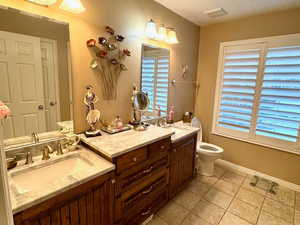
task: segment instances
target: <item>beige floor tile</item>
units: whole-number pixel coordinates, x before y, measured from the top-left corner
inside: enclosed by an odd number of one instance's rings
[[[212,225],[199,217],[191,213],[188,215],[187,216],[181,225]]]
[[[287,222],[279,218],[267,213],[262,211],[259,217],[257,225],[292,225],[291,223],[287,223]]]
[[[204,199],[221,207],[225,209],[227,209],[229,206],[233,198],[233,196],[232,196],[220,191],[220,190],[213,188],[211,188],[209,192],[204,196]]]
[[[214,171],[214,176],[218,178],[222,177],[226,171],[226,169],[220,166],[215,166]]]
[[[158,216],[164,220],[168,225],[177,225],[181,224],[181,223],[187,215],[188,215],[189,211],[183,207],[172,201],[171,201],[160,211],[158,212]]]
[[[239,186],[237,184],[226,182],[228,181],[223,180],[219,179],[221,180],[218,180],[216,184],[214,185],[214,189],[215,188],[224,192],[231,195],[235,195],[239,189]]]
[[[186,189],[186,191],[195,193],[199,195],[201,197],[208,192],[211,187],[212,186],[204,183],[202,183],[196,180],[192,180],[194,181],[190,182]]]
[[[256,224],[259,215],[260,209],[256,207],[255,207],[237,199],[234,199],[229,208],[229,211],[234,214],[246,220],[252,224]]]
[[[296,210],[295,211],[294,224],[296,225],[300,225],[300,211]]]
[[[279,217],[286,221],[290,223],[294,223],[293,222],[294,209],[293,208],[276,201],[271,199],[266,198],[263,204],[262,210],[273,215],[274,216]]]
[[[169,225],[167,223],[162,220],[162,219],[157,216],[155,216],[151,222],[146,225]]]
[[[275,190],[276,194],[275,195],[271,193],[267,193],[267,197],[280,202],[289,206],[294,207],[295,203],[295,198],[296,194],[295,191],[292,190],[282,186],[278,186]]]
[[[236,197],[237,198],[247,203],[256,207],[260,208],[263,202],[264,198],[265,197],[261,195],[254,192],[248,190],[244,188],[240,188],[240,189]]]
[[[225,212],[225,210],[220,207],[217,206],[204,200],[199,201],[197,204],[192,211],[192,212],[213,225],[217,225],[220,221]]]
[[[185,207],[186,208],[190,210],[194,208],[194,207],[200,200],[202,196],[202,195],[192,192],[188,190],[183,190],[179,195],[174,198],[174,202],[178,203],[180,205]]]
[[[208,184],[209,185],[213,185],[217,182],[218,178],[214,176],[211,176],[211,177],[199,175],[199,176],[196,177],[196,180],[201,182],[202,183]]]
[[[239,217],[228,212],[223,216],[223,217],[219,225],[251,225],[250,223],[240,218]]]
[[[236,185],[241,185],[243,182],[245,178],[245,176],[243,176],[234,172],[230,171],[226,171],[224,175],[220,178],[228,182],[238,184]]]
[[[250,186],[251,181],[251,177],[249,175],[244,181],[242,185],[242,187],[254,192],[255,192],[262,195],[266,195],[266,191],[267,193],[266,189],[262,189],[257,187],[255,187],[251,185]]]

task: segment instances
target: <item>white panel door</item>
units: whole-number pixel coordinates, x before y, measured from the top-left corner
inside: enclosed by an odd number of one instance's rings
[[[42,74],[40,39],[35,37],[0,31],[0,82],[1,86],[0,91],[0,99],[8,105],[12,112],[12,114],[5,124],[5,130],[4,137],[8,138],[20,136],[29,135],[33,132],[45,132],[46,128],[44,107],[44,92]]]
[[[59,86],[57,66],[57,46],[55,40],[41,39],[41,47],[42,69],[43,73],[44,91],[45,112],[46,120],[46,125],[47,131],[58,130],[57,122],[60,121],[60,112],[59,108],[60,104],[59,99]]]

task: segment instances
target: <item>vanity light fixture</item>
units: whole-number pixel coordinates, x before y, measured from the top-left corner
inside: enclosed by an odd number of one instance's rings
[[[157,37],[157,30],[156,23],[152,20],[154,19],[150,19],[147,24],[146,26],[145,33],[147,38],[152,39],[156,39]]]
[[[59,7],[60,8],[67,11],[74,13],[78,13],[77,14],[82,12],[86,10],[85,9],[80,0],[63,0],[63,1]]]
[[[168,28],[169,31],[168,32],[167,42],[170,44],[177,44],[179,43],[177,37],[176,32],[174,28]]]
[[[161,24],[158,30],[158,32],[157,39],[160,41],[167,41],[167,31],[166,27],[162,24],[162,26]]]
[[[36,4],[44,6],[49,6],[55,4],[57,0],[26,0],[26,1]]]

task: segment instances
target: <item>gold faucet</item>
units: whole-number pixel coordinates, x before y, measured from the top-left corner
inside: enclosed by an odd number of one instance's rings
[[[53,150],[51,146],[50,145],[46,145],[43,149],[42,147],[42,151],[43,157],[42,155],[42,160],[49,160],[50,158],[50,153],[53,153]]]
[[[39,142],[39,138],[37,133],[33,132],[32,135],[34,143],[38,143]]]

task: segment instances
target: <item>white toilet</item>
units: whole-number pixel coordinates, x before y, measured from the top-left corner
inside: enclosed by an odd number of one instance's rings
[[[218,146],[211,144],[203,142],[202,141],[202,127],[200,121],[197,119],[192,122],[192,126],[201,128],[200,129],[199,133],[198,131],[197,149],[197,153],[199,162],[198,161],[199,168],[198,168],[201,175],[208,176],[213,176],[214,174],[214,164],[217,159],[221,158],[222,154],[224,151],[224,149]]]

